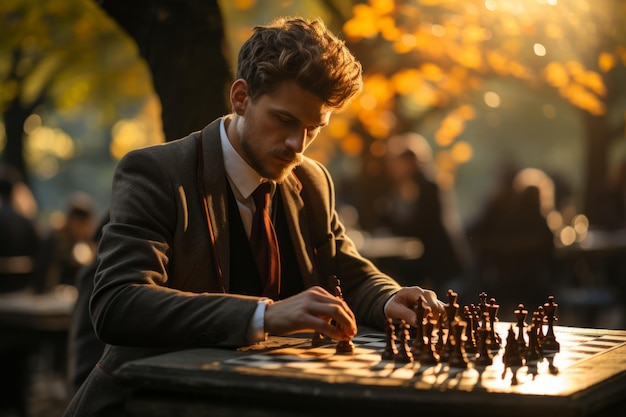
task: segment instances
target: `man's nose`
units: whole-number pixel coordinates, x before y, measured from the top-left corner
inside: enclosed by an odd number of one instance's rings
[[[297,153],[302,153],[304,149],[306,137],[307,133],[305,128],[301,131],[295,132],[288,136],[285,140],[285,145],[290,149]]]

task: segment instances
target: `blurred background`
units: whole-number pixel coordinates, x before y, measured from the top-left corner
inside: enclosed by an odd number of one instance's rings
[[[16,252],[18,245],[0,225],[0,273],[7,276],[1,289],[8,294],[21,290],[76,299],[76,272],[93,259],[97,226],[107,210],[111,180],[117,161],[129,150],[182,137],[229,111],[225,96],[234,75],[237,51],[254,27],[282,14],[323,19],[346,43],[363,65],[365,89],[349,108],[335,115],[306,153],[327,165],[335,180],[338,211],[362,252],[402,283],[436,288],[443,300],[448,289],[458,291],[460,304],[477,303],[482,291],[500,303],[502,320],[514,320],[513,310],[522,302],[531,311],[553,294],[559,304],[559,325],[624,329],[626,322],[626,2],[619,0],[175,0],[3,0],[0,5],[0,167],[4,179],[1,224],[17,225],[16,215],[30,222],[18,234],[40,240],[44,255]]]

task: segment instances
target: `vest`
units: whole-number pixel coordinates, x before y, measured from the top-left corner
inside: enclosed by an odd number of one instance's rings
[[[234,194],[228,183],[228,207],[230,250],[230,293],[256,296],[260,296],[263,291],[250,244],[243,225]],[[281,264],[281,273],[279,293],[279,298],[283,299],[296,294],[304,290],[302,279],[298,266],[295,253],[289,231],[279,189],[277,189],[272,203],[273,211],[273,221],[278,240]]]

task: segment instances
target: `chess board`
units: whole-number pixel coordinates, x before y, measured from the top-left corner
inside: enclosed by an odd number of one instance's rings
[[[224,365],[236,367],[238,372],[265,373],[274,377],[291,377],[299,379],[314,379],[334,383],[387,386],[399,386],[421,390],[451,390],[464,391],[485,390],[492,392],[554,395],[570,393],[587,385],[584,381],[572,381],[572,370],[578,367],[586,369],[585,362],[618,348],[626,348],[626,335],[606,333],[591,329],[586,332],[570,331],[566,328],[558,328],[555,333],[561,347],[559,352],[546,355],[537,362],[514,369],[505,366],[502,360],[507,324],[498,322],[497,330],[503,341],[503,347],[493,355],[493,364],[485,367],[476,366],[470,359],[467,369],[453,368],[442,362],[432,365],[421,366],[418,360],[408,364],[381,359],[381,354],[385,348],[386,338],[384,334],[375,332],[357,335],[353,340],[356,349],[353,354],[337,354],[333,342],[313,348],[310,341],[300,342],[294,340],[295,345],[242,355],[225,361]],[[587,375],[580,375],[585,379],[594,379]]]
[[[560,345],[560,351],[546,356],[534,365],[525,365],[515,369],[505,367],[502,357],[509,323],[498,322],[495,329],[502,339],[502,348],[493,357],[493,365],[478,367],[471,361],[466,369],[450,368],[445,362],[423,367],[419,362],[403,363],[380,359],[387,343],[384,333],[363,329],[353,340],[356,349],[353,354],[337,354],[334,343],[312,348],[311,334],[294,337],[272,337],[265,343],[233,351],[222,349],[197,349],[172,353],[128,363],[116,373],[116,379],[139,389],[138,393],[153,393],[145,397],[138,395],[131,401],[139,411],[150,406],[150,416],[182,415],[209,416],[215,410],[216,402],[223,402],[229,413],[234,405],[243,416],[283,417],[304,416],[344,417],[348,415],[415,413],[432,416],[529,417],[589,417],[622,415],[626,397],[626,331],[554,327],[555,336]],[[182,403],[188,414],[178,414]],[[617,414],[607,414],[607,409],[618,410]],[[268,410],[262,414],[261,406]]]

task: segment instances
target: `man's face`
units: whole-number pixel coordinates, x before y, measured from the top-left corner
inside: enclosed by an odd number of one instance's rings
[[[331,112],[317,96],[297,86],[294,81],[280,83],[274,92],[260,96],[254,102],[247,95],[241,102],[242,106],[235,111],[239,117],[235,126],[236,134],[233,145],[245,160],[263,177],[280,182],[298,165],[302,162],[303,153],[316,137],[322,127],[328,124]],[[241,80],[242,86],[245,90],[245,83]]]

